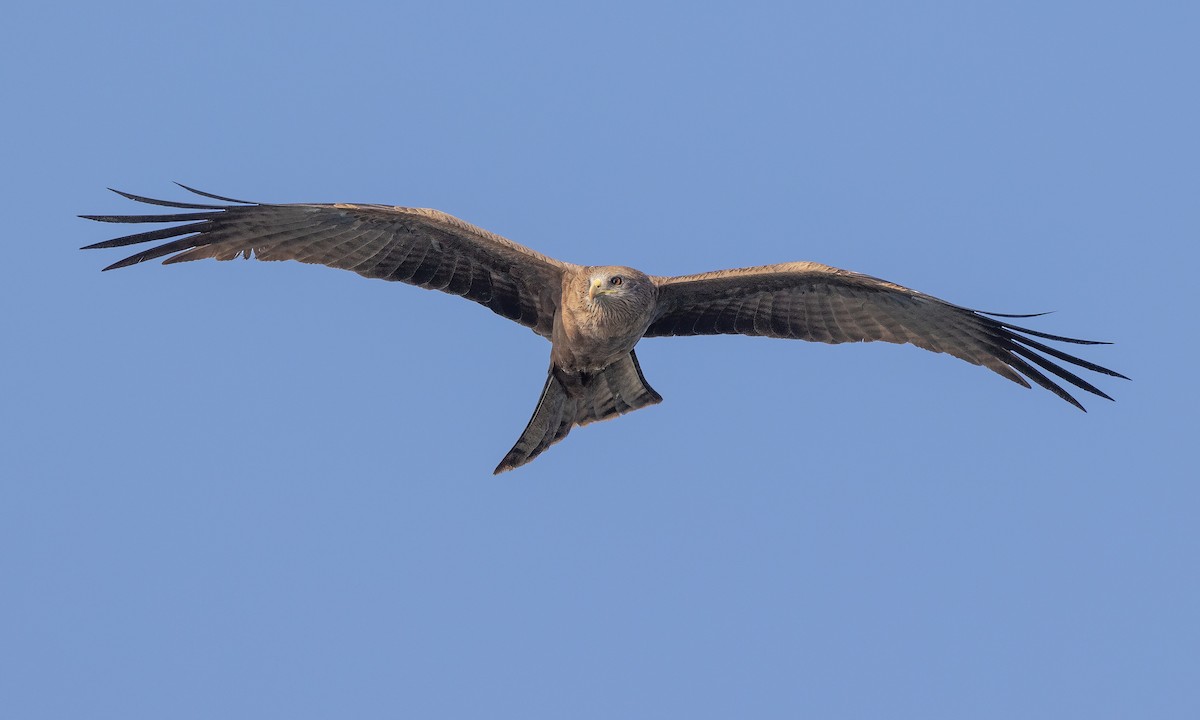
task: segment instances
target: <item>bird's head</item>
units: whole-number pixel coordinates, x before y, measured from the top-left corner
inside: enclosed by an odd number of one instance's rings
[[[596,313],[611,318],[639,319],[651,311],[654,305],[657,291],[654,283],[649,276],[632,268],[615,266],[589,268],[589,272],[584,276],[586,284],[586,303],[592,313]]]
[[[612,266],[594,268],[588,276],[587,298],[593,303],[620,303],[639,298],[654,288],[648,276],[632,268]]]

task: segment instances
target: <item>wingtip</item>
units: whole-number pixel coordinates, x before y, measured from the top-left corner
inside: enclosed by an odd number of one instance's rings
[[[1105,375],[1122,379],[1127,380],[1132,380],[1129,377],[1118,372],[1112,370],[1108,368],[1101,367],[1098,371]]]
[[[123,197],[134,201],[155,204],[160,204],[164,201],[159,201],[143,196],[138,195],[130,192],[124,191],[111,187],[107,187],[108,190]]]
[[[222,196],[206,192],[176,181],[172,181],[174,184],[183,189],[200,196],[223,201],[251,205],[258,204],[251,201],[249,201]]]
[[[102,272],[129,267],[146,261],[156,256],[152,254],[148,256],[151,251],[146,251],[122,259],[103,268]]]
[[[1052,390],[1052,392],[1079,410],[1085,413],[1088,412],[1085,406],[1071,394],[1060,388],[1060,391],[1056,392]]]
[[[976,310],[975,312],[985,315],[994,317],[1015,318],[1028,318],[1039,317],[1051,314],[1057,311],[1052,310],[1034,313],[1022,314],[1001,313],[997,312]]]
[[[107,272],[113,270],[118,269],[129,266],[136,263],[128,262],[129,258],[111,264],[103,268],[102,268],[101,272]]]
[[[1050,388],[1045,388],[1050,390],[1056,395],[1068,403],[1084,413],[1088,412],[1084,405],[1072,395],[1060,387],[1058,389]]]

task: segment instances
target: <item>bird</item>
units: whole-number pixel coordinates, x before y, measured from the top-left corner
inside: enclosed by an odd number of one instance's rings
[[[579,265],[557,260],[438,210],[358,203],[259,203],[216,195],[176,183],[207,202],[168,201],[112,190],[129,200],[173,210],[162,214],[78,216],[106,223],[168,223],[172,225],[88,245],[81,249],[108,249],[168,240],[104,267],[108,271],[164,257],[164,264],[206,259],[294,260],[353,271],[365,277],[396,281],[465,297],[551,341],[550,363],[543,389],[527,426],[493,471],[498,474],[527,464],[577,427],[613,418],[662,402],[662,396],[647,383],[634,349],[643,337],[733,334],[834,343],[879,341],[911,345],[979,365],[1029,389],[1032,381],[1080,410],[1087,410],[1058,381],[1108,400],[1113,398],[1060,363],[1123,379],[1127,376],[1051,346],[1040,340],[1079,345],[1110,344],[1055,335],[1016,325],[1011,321],[1045,314],[1004,314],[969,309],[882,279],[813,262],[792,262],[679,276],[654,276],[630,267]]]

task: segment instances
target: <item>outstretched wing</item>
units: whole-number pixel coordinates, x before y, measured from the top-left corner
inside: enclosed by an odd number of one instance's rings
[[[1052,335],[1013,325],[1002,319],[1032,316],[985,313],[961,307],[886,281],[816,263],[801,262],[666,278],[654,278],[659,290],[657,313],[645,337],[726,334],[758,335],[832,343],[879,341],[911,344],[936,352],[943,352],[989,369],[1028,388],[1026,377],[1082,410],[1083,406],[1060,385],[1040,371],[1038,367],[1076,387],[1109,400],[1110,396],[1045,356],[1106,375],[1124,378],[1121,374],[1058,350],[1028,336],[1075,344],[1107,344]]]
[[[164,264],[208,258],[223,260],[254,257],[261,260],[295,260],[349,270],[370,278],[399,281],[466,297],[543,335],[550,336],[553,317],[561,295],[562,273],[570,266],[436,210],[359,204],[264,204],[225,198],[182,186],[199,195],[233,204],[205,204],[165,201],[114,191],[135,201],[189,211],[155,215],[84,215],[86,219],[118,223],[184,223],[89,245],[83,249],[111,248],[178,238],[137,253],[105,268],[110,270],[165,256]]]

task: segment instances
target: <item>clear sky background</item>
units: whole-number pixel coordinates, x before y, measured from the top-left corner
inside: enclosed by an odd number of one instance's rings
[[[575,4],[110,3],[9,7],[1,47],[4,206],[0,488],[0,716],[15,718],[1200,718],[1200,473],[1195,472],[1200,9],[1187,2]],[[1012,312],[1056,311],[1029,324],[1048,332],[1116,342],[1080,352],[1135,379],[1095,378],[1118,402],[1080,396],[1090,413],[946,356],[884,344],[835,346],[735,337],[645,340],[638,356],[664,404],[576,432],[529,466],[494,479],[489,473],[523,429],[542,386],[550,346],[531,332],[458,298],[299,263],[209,262],[99,272],[122,253],[76,249],[121,231],[74,215],[141,211],[104,187],[187,200],[171,180],[254,201],[368,201],[439,208],[566,261],[627,264],[661,275],[806,259],[866,272],[975,308]]]

